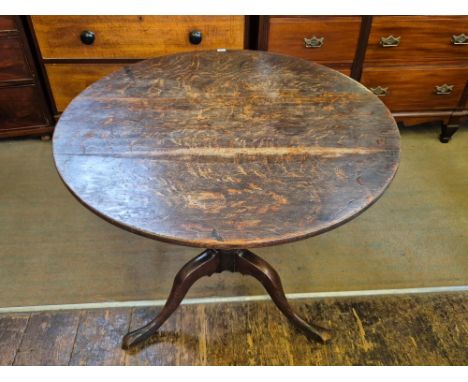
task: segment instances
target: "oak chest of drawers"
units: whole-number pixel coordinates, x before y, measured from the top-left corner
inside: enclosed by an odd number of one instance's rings
[[[14,16],[0,16],[0,137],[5,137],[25,135],[46,135],[52,131],[52,120],[37,73],[20,17]]]
[[[295,17],[272,16],[260,18],[259,49],[297,56],[330,66],[360,81],[382,99],[398,121],[410,125],[431,121],[442,121],[442,133],[441,140],[446,142],[467,115],[468,51],[468,16],[366,16],[362,17],[350,16],[337,17],[331,16],[305,16]]]
[[[161,55],[196,50],[223,49],[244,49],[245,16],[31,16],[30,23],[52,96],[54,113],[58,116],[73,98],[91,83],[129,63]]]

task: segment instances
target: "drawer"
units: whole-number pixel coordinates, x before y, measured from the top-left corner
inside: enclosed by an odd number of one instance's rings
[[[43,113],[38,90],[35,85],[25,85],[21,86],[16,86],[0,88],[0,132],[3,130],[17,129],[36,126],[46,125],[48,121]]]
[[[456,108],[457,103],[461,96],[466,82],[468,78],[468,66],[418,66],[414,67],[402,66],[395,66],[393,67],[364,67],[363,75],[361,81],[367,87],[375,92],[387,93],[381,96],[382,101],[388,106],[391,111],[445,110]],[[437,94],[436,86],[440,87],[444,85],[452,86],[452,90],[446,90],[444,94]],[[444,92],[444,88],[439,88],[439,92]]]
[[[50,63],[45,65],[50,85],[55,102],[57,111],[61,112],[65,109],[69,102],[88,86],[94,82],[115,71],[128,64],[117,63],[113,64],[95,63],[84,64],[80,63],[78,68],[76,64],[58,64]],[[340,66],[336,66],[332,68],[346,75],[350,76],[350,68]]]
[[[32,16],[32,21],[43,59],[58,58],[131,58],[140,59],[178,52],[221,48],[234,49],[242,49],[244,45],[244,16]],[[202,35],[201,42],[196,45],[189,42],[189,33],[195,30],[200,31]],[[88,45],[82,42],[80,37],[83,31],[89,31],[94,33],[94,42]]]
[[[94,82],[115,71],[126,65],[121,63],[110,64],[84,63],[78,64],[45,64],[50,86],[58,112],[62,112],[66,107],[70,101],[88,86]]]
[[[0,33],[2,32],[17,31],[18,28],[17,28],[15,20],[15,16],[0,16]]]
[[[452,40],[453,36],[468,35],[468,16],[452,16],[448,17],[442,16],[374,16],[365,59],[371,61],[391,60],[412,62],[440,60],[468,60],[468,42],[456,44]],[[392,43],[390,36],[400,39],[399,43]],[[383,47],[385,44],[390,45],[399,45]],[[385,43],[380,41],[386,39]]]
[[[348,76],[352,75],[351,74],[351,65],[346,65],[340,64],[342,65],[334,64],[325,64],[321,63],[324,65],[340,72]]]
[[[361,17],[346,17],[317,16],[313,17],[269,17],[269,25],[267,50],[273,52],[281,53],[314,61],[325,62],[347,62],[352,63],[355,55],[360,31]],[[309,46],[316,46],[314,47],[306,47],[306,43],[304,39],[309,39]]]
[[[3,38],[0,39],[0,51],[1,55],[0,64],[0,81],[16,81],[27,80],[31,81],[33,78],[32,71],[24,54],[24,50],[20,38],[15,36]]]
[[[440,112],[446,114],[442,114],[436,115],[438,114],[423,115],[425,114],[415,116],[409,115],[394,114],[393,116],[397,122],[402,122],[406,127],[413,126],[423,125],[427,126],[427,124],[432,123],[438,124],[441,122],[447,124],[450,118],[451,112]]]

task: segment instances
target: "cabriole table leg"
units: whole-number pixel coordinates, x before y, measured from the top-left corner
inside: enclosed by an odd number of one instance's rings
[[[219,263],[219,257],[216,252],[208,249],[197,256],[184,265],[175,277],[171,291],[167,300],[163,308],[156,318],[144,326],[140,328],[130,332],[123,337],[122,348],[127,350],[135,345],[144,341],[153,335],[159,328],[172,314],[177,308],[194,282],[204,276],[209,276],[217,271]]]
[[[123,337],[122,349],[128,349],[144,341],[154,335],[162,325],[178,307],[191,286],[199,279],[204,276],[210,276],[214,273],[219,273],[225,271],[238,272],[244,275],[249,275],[260,281],[276,305],[287,318],[293,324],[308,336],[326,343],[331,337],[331,331],[313,323],[308,323],[295,313],[289,304],[284,293],[279,275],[269,263],[248,250],[220,250],[208,249],[184,265],[182,269],[177,273],[169,296],[162,310],[154,319],[144,326],[131,332]]]
[[[331,331],[318,325],[304,321],[292,308],[289,304],[285,295],[279,275],[271,265],[261,258],[248,250],[243,250],[238,257],[238,272],[245,275],[250,275],[260,281],[272,299],[275,304],[283,314],[287,317],[290,322],[308,336],[313,338],[318,339],[324,343],[331,339]]]

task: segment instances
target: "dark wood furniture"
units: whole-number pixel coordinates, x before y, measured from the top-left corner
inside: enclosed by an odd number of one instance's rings
[[[162,55],[180,52],[223,48],[230,49],[242,49],[247,43],[246,29],[247,25],[245,16],[33,16],[29,18],[30,27],[35,38],[39,59],[43,65],[44,74],[48,82],[53,111],[56,119],[73,98],[92,83],[129,63]]]
[[[176,309],[192,284],[201,277],[226,270],[253,276],[262,283],[278,307],[294,324],[308,335],[327,342],[331,332],[315,324],[306,323],[292,311],[285,297],[278,274],[270,265],[247,249],[290,242],[319,234],[345,223],[373,204],[390,184],[399,163],[400,140],[396,123],[383,103],[367,89],[338,72],[308,61],[286,56],[245,50],[220,52],[211,51],[164,56],[128,66],[93,84],[72,101],[59,120],[54,136],[53,152],[58,171],[71,192],[88,208],[114,224],[147,237],[182,245],[209,248],[184,266],[177,275],[167,303],[159,315],[145,326],[124,336],[123,348],[128,348],[150,337]]]
[[[34,62],[20,17],[16,16],[0,16],[0,137],[9,137],[25,135],[39,135],[48,136],[52,130],[52,120],[37,73]]]
[[[260,17],[259,49],[292,55],[316,61],[339,70],[361,82],[379,96],[392,112],[397,121],[403,124],[412,125],[439,120],[442,125],[441,142],[447,142],[463,120],[468,116],[468,106],[464,94],[468,81],[468,16],[344,16],[340,17],[330,16],[264,16]]]
[[[468,81],[468,16],[229,16],[33,16],[26,18],[33,45],[33,52],[40,65],[40,74],[46,84],[46,97],[39,95],[41,105],[31,108],[28,123],[35,123],[51,110],[56,120],[71,100],[93,82],[130,63],[160,55],[193,50],[257,48],[263,50],[300,57],[326,65],[354,78],[376,93],[390,109],[395,119],[403,126],[417,125],[428,122],[439,122],[442,126],[440,141],[448,142],[453,134],[468,117],[468,107],[465,94]],[[27,88],[20,98],[17,92],[5,92],[3,98],[16,101],[4,101],[5,109],[4,114],[20,114],[24,103],[30,105],[35,102],[40,89]],[[45,106],[43,99],[51,100]],[[12,120],[25,117],[12,116]]]

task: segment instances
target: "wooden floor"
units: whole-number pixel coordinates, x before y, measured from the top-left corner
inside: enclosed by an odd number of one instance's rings
[[[336,334],[329,344],[323,345],[309,341],[290,326],[271,302],[226,304],[182,305],[163,327],[161,333],[141,347],[131,352],[120,350],[121,337],[130,328],[137,328],[155,315],[160,309],[155,307],[127,309],[78,310],[0,315],[0,365],[15,365],[468,365],[468,293],[463,293],[444,294],[368,297],[305,301],[295,301],[291,304],[307,319],[314,320],[332,328]]]

